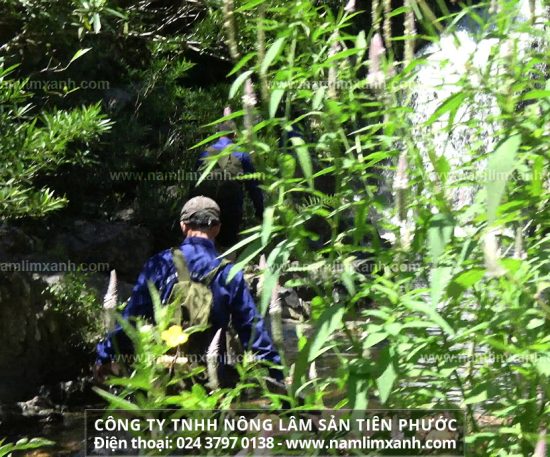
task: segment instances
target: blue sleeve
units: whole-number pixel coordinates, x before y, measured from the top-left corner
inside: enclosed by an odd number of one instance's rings
[[[162,278],[160,275],[162,264],[160,264],[158,258],[152,257],[145,265],[133,289],[131,297],[122,313],[123,318],[131,322],[132,318],[139,317],[147,319],[153,319],[154,311],[148,285],[150,279],[158,289],[162,288],[160,282]],[[96,363],[103,364],[111,361],[115,358],[116,354],[132,354],[133,350],[131,340],[124,332],[119,323],[117,323],[114,330],[108,333],[107,337],[97,345],[97,359]]]
[[[261,360],[266,360],[275,364],[280,365],[281,359],[265,326],[264,320],[258,311],[241,271],[240,271],[232,281],[230,304],[230,311],[233,325],[245,350],[251,350]],[[272,376],[279,380],[284,376],[280,370],[270,370]]]
[[[263,213],[264,209],[264,205],[263,194],[259,186],[259,180],[255,179],[248,179],[244,181],[245,187],[251,199],[255,209],[256,217],[262,218]],[[245,153],[241,153],[239,157],[245,174],[252,174],[256,173],[255,168],[249,155]]]
[[[203,167],[205,163],[205,159],[207,158],[208,154],[208,152],[206,151],[202,151],[197,158],[196,165],[196,169],[199,170]]]

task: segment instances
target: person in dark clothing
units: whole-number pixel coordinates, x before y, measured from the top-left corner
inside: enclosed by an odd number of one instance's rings
[[[192,280],[200,280],[218,268],[210,284],[213,297],[213,302],[209,321],[213,331],[220,329],[226,330],[230,324],[237,334],[244,349],[252,351],[258,360],[265,360],[277,365],[281,363],[280,357],[265,326],[264,321],[257,308],[241,271],[229,281],[227,280],[232,264],[228,263],[220,267],[221,261],[214,247],[214,241],[220,230],[220,208],[214,201],[206,197],[198,196],[188,201],[183,207],[180,218],[180,222],[185,238],[179,248],[184,258]],[[174,249],[167,249],[150,258],[146,263],[133,289],[131,297],[122,314],[123,318],[129,320],[136,317],[154,320],[153,305],[147,283],[151,281],[158,291],[163,305],[168,302],[173,288],[178,281],[178,275],[173,256]],[[96,378],[100,380],[107,374],[112,372],[117,353],[124,354],[132,354],[132,343],[119,324],[104,340],[97,345]],[[279,382],[282,378],[282,372],[277,369],[270,369],[271,376]]]
[[[252,202],[256,218],[261,220],[264,209],[263,195],[257,179],[239,179],[241,175],[255,174],[256,170],[248,153],[238,151],[234,151],[219,159],[217,164],[211,172],[209,177],[191,190],[190,197],[204,195],[216,201],[221,209],[221,231],[216,240],[217,244],[224,249],[228,248],[237,243],[244,213],[244,190],[245,188]],[[225,149],[233,144],[234,134],[236,127],[235,123],[231,121],[220,123],[218,130],[228,132],[206,150],[201,153],[198,159],[197,169],[201,169],[206,166],[208,157],[217,155]]]

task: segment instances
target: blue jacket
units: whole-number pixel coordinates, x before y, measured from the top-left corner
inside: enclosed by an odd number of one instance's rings
[[[243,273],[239,272],[228,284],[227,277],[232,265],[228,264],[219,271],[211,284],[213,295],[213,308],[211,314],[211,324],[214,329],[227,329],[230,320],[244,348],[255,353],[258,359],[280,364],[281,360],[266,329],[263,319],[258,312],[252,296],[244,279]],[[177,280],[177,275],[172,255],[172,250],[168,249],[150,258],[146,263],[135,285],[130,299],[122,314],[125,319],[137,316],[153,320],[153,306],[148,287],[148,281],[151,281],[160,293],[162,303],[166,303]],[[221,263],[212,241],[201,238],[194,237],[185,239],[179,248],[184,254],[192,279],[201,279]],[[118,324],[108,337],[97,345],[97,363],[105,363],[111,361],[116,353],[115,344],[121,354],[132,354],[132,347],[129,339]],[[280,380],[280,372],[272,369],[272,374]]]
[[[261,190],[259,187],[259,181],[255,179],[244,180],[244,185],[252,201],[257,218],[263,216],[264,206],[263,195]],[[253,163],[249,154],[244,152],[234,151],[232,155],[238,158],[242,166],[244,174],[252,174],[256,173]],[[231,144],[234,144],[229,137],[222,137],[210,147],[215,149],[221,151]],[[244,204],[243,199],[244,195],[242,193],[239,195],[235,195],[236,205],[242,209]],[[199,156],[199,166],[203,163],[205,158],[209,156],[208,151],[203,151]]]

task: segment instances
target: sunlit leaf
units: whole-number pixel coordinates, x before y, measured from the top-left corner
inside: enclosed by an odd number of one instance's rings
[[[265,74],[270,66],[280,53],[286,41],[286,37],[280,37],[272,44],[266,53],[264,58],[260,66],[260,73]]]
[[[514,135],[503,142],[498,146],[496,150],[489,158],[486,171],[486,175],[487,179],[485,188],[487,197],[487,217],[490,225],[495,221],[497,214],[497,210],[500,204],[508,178],[515,168],[515,157],[521,143],[521,135]]]

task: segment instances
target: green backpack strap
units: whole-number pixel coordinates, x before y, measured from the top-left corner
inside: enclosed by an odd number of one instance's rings
[[[203,277],[202,281],[207,285],[210,286],[213,281],[218,273],[220,271],[226,266],[230,263],[227,259],[222,259],[219,265],[213,269]]]
[[[177,281],[171,293],[168,303],[171,304],[174,300],[178,300],[181,296],[181,292],[179,289],[180,284],[189,284],[191,280],[190,274],[183,252],[178,248],[172,248],[171,251],[177,274]],[[174,322],[181,324],[183,319],[182,314],[182,310],[179,302],[178,305],[174,307],[173,317],[172,318]]]
[[[220,170],[225,171],[229,173],[231,177],[237,177],[243,173],[243,168],[241,163],[239,159],[232,154],[228,154],[218,158],[217,162],[217,166]],[[213,147],[209,147],[206,151],[210,157],[215,156],[221,153],[221,151]]]
[[[176,323],[183,323],[184,319],[183,307],[186,309],[190,319],[189,325],[207,325],[210,312],[212,307],[213,297],[210,286],[219,271],[229,263],[225,258],[220,263],[220,264],[209,272],[199,280],[192,280],[190,272],[183,252],[178,248],[172,248],[172,253],[178,276],[177,281],[172,292],[170,302],[177,302],[174,310],[173,319]]]
[[[185,257],[182,251],[178,248],[171,248],[173,259],[176,269],[178,276],[178,281],[190,281],[191,279],[188,267],[187,266],[187,262],[185,261]]]

